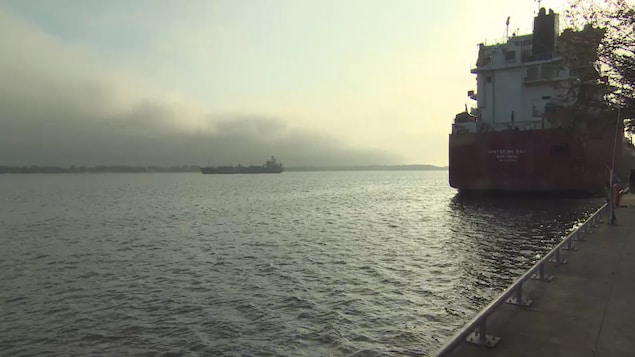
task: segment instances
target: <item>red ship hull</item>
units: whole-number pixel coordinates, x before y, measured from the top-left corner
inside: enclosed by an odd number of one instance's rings
[[[451,134],[449,138],[449,180],[451,186],[462,191],[550,192],[555,191],[565,191],[587,193],[598,193],[609,180],[609,174],[613,161],[613,151],[615,151],[615,172],[623,183],[635,160],[632,154],[632,148],[620,140],[615,146],[615,127],[611,130],[610,125],[602,130],[572,129],[551,129]]]

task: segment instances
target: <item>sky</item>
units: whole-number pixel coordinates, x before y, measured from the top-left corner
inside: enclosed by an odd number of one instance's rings
[[[288,165],[447,164],[448,137],[454,115],[473,103],[465,93],[476,86],[470,70],[475,65],[478,43],[504,39],[506,18],[510,15],[510,32],[529,33],[539,5],[533,0],[448,1],[400,0],[134,0],[0,0],[0,165],[94,165],[103,164],[156,165],[261,163],[272,154]],[[562,12],[567,0],[544,0],[542,6]]]

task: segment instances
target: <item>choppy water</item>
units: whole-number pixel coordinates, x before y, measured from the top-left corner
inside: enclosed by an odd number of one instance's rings
[[[463,199],[447,186],[447,172],[290,172],[279,175],[222,176],[189,174],[3,175],[0,183],[0,354],[10,356],[51,355],[283,355],[288,356],[349,355],[421,355],[433,350],[476,313],[582,217],[600,204],[597,200],[491,199]]]

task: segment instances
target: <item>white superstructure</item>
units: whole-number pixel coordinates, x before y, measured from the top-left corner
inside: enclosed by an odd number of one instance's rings
[[[509,37],[506,42],[492,45],[480,44],[476,66],[471,72],[476,74],[477,90],[468,92],[469,97],[476,100],[476,106],[468,113],[458,114],[453,127],[453,133],[485,131],[547,129],[564,124],[546,119],[546,115],[566,106],[575,100],[576,96],[574,85],[576,79],[565,64],[565,59],[558,54],[559,16],[551,10],[547,13],[542,7],[534,20],[533,34]]]

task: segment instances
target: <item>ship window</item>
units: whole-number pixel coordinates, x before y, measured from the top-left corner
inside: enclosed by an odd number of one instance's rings
[[[504,53],[505,61],[508,63],[515,62],[516,58],[516,52],[514,51],[505,51]]]
[[[492,76],[487,76],[486,80],[488,83],[492,82]]]
[[[544,112],[547,113],[551,113],[556,112],[558,108],[556,104],[552,103],[546,103],[544,108]]]
[[[551,99],[551,96],[543,96],[542,99],[545,100]]]
[[[522,51],[521,56],[522,61],[525,62],[529,60],[531,56],[531,51],[527,50],[523,50],[525,51]]]
[[[527,68],[527,73],[526,80],[537,80],[538,78],[538,66],[532,66]]]
[[[551,79],[555,76],[556,68],[552,65],[547,64],[542,66],[541,74],[541,78],[544,79]]]

